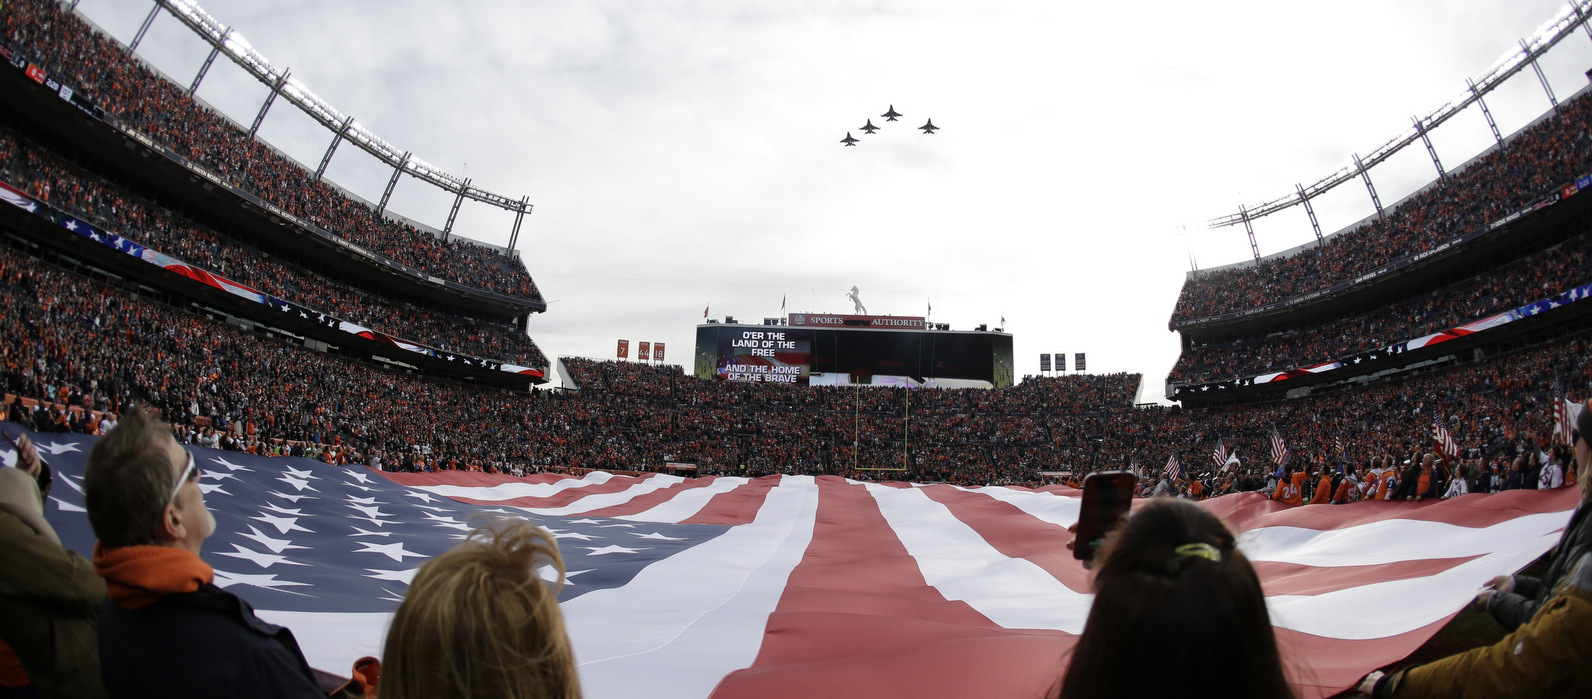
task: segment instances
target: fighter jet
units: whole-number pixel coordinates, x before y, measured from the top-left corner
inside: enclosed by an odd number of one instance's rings
[[[865,125],[860,129],[867,134],[871,135],[880,128],[871,124],[871,119],[869,119]]]
[[[858,141],[857,139],[853,138],[849,132],[847,132],[846,137],[839,142],[843,143],[847,147],[854,147]]]
[[[897,121],[897,118],[904,115],[895,112],[892,104],[887,112],[881,115],[881,116],[886,118],[887,121]]]
[[[921,130],[927,135],[932,135],[934,131],[938,130],[940,128],[932,124],[932,119],[929,119],[924,126],[918,127]]]

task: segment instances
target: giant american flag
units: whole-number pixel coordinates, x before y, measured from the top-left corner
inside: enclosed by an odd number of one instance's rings
[[[342,675],[359,656],[380,654],[385,629],[418,565],[447,549],[469,530],[475,515],[529,517],[556,534],[570,575],[561,599],[586,695],[592,699],[794,697],[1041,697],[1059,678],[1091,604],[1088,576],[1065,548],[1080,505],[1076,489],[858,483],[836,477],[690,478],[592,473],[580,478],[547,474],[522,479],[477,473],[397,474],[290,458],[268,458],[192,447],[220,530],[204,544],[203,557],[216,569],[216,583],[250,601],[265,619],[291,627],[313,666]],[[1579,499],[1574,489],[1519,491],[1421,503],[1371,501],[1290,508],[1250,492],[1203,503],[1232,523],[1261,578],[1291,678],[1302,697],[1325,697],[1350,686],[1365,672],[1408,655],[1451,619],[1493,575],[1516,571],[1552,547]],[[41,453],[59,473],[46,512],[69,549],[88,554],[93,538],[82,509],[82,465],[95,437],[32,433]]]

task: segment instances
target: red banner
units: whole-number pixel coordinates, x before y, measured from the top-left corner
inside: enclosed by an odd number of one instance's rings
[[[638,343],[638,359],[641,361],[649,361],[649,342],[643,341]]]
[[[926,321],[925,317],[913,317],[795,313],[788,315],[787,321],[788,325],[798,327],[860,327],[882,329],[926,330]]]
[[[653,346],[653,354],[654,360],[661,363],[665,358],[665,346],[663,342],[656,342]]]
[[[617,353],[617,358],[622,359],[628,358],[629,342],[628,340],[621,339],[618,340]]]

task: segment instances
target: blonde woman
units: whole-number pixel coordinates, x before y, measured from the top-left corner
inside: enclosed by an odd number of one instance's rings
[[[474,530],[463,543],[421,566],[396,614],[387,637],[380,689],[383,699],[437,699],[479,697],[526,699],[579,699],[581,695],[571,648],[556,595],[564,580],[564,566],[556,544],[548,532],[526,521],[501,521]],[[544,581],[536,571],[544,565],[558,572],[556,585]]]

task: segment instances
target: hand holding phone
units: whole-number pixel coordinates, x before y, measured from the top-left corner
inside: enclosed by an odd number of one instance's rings
[[[1089,566],[1106,535],[1118,525],[1131,506],[1135,481],[1133,474],[1123,471],[1092,473],[1084,481],[1081,507],[1073,549],[1074,558],[1085,561],[1085,567]]]

